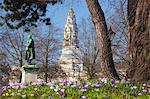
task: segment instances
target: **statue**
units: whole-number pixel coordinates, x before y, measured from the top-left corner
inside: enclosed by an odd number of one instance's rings
[[[35,55],[34,44],[34,40],[33,40],[31,35],[29,33],[27,40],[26,53],[25,60],[27,60],[27,63],[30,64],[31,64],[32,59],[35,59]]]

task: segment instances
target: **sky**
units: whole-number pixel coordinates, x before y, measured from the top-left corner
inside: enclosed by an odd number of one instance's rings
[[[89,20],[90,14],[87,7],[86,3],[85,1],[87,0],[64,0],[66,1],[62,3],[64,4],[57,4],[53,6],[51,5],[48,6],[47,10],[46,17],[50,17],[51,19],[52,24],[56,24],[55,25],[63,30],[64,28],[64,24],[65,26],[68,11],[71,6],[73,8],[75,13],[76,19],[77,22],[75,23],[79,24],[79,23],[83,18],[87,20],[88,18]],[[109,7],[110,8],[109,4],[110,5],[109,3],[108,5],[108,0],[101,0],[100,5],[101,3],[102,9],[103,9],[106,16],[106,19],[112,12],[112,10],[108,9],[110,10],[106,9]]]

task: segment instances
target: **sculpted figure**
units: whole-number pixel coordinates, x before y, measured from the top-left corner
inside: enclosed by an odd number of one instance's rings
[[[34,40],[33,40],[31,35],[28,35],[27,44],[26,49],[26,53],[25,60],[27,60],[27,63],[31,64],[31,62],[34,58],[35,60],[35,55],[34,44]]]
[[[65,46],[70,46],[70,35],[68,27],[65,32],[65,39],[64,37],[65,41]]]

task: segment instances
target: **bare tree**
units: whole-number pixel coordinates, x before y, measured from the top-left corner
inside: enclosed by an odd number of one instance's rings
[[[6,60],[7,57],[5,53],[1,51],[0,52],[0,82],[1,80],[0,88],[2,84],[3,85],[6,85],[8,83],[8,79],[10,75],[9,76],[10,72],[9,74],[10,70],[10,67],[7,61]]]
[[[108,17],[107,15],[107,19],[106,19],[108,23],[108,27],[110,24],[111,28],[108,30],[112,33],[109,34],[111,35],[112,51],[114,60],[114,64],[117,71],[119,75],[124,76],[122,77],[126,77],[126,71],[130,64],[130,62],[128,52],[128,30],[127,17],[126,12],[127,14],[127,0],[118,0],[116,1],[109,1],[108,6],[109,4],[109,8],[106,9],[109,9],[111,13],[112,12]]]
[[[128,59],[127,58],[128,55],[127,50],[128,36],[127,32],[128,30],[128,26],[127,22],[126,13],[127,11],[126,10],[127,0],[118,0],[118,1],[117,5],[116,3],[113,3],[113,7],[115,14],[114,12],[111,16],[107,17],[109,18],[107,19],[109,24],[111,25],[112,29],[112,30],[114,33],[112,36],[111,41],[112,39],[112,46],[114,50],[113,51],[114,53],[112,54],[116,56],[114,57],[120,60]]]
[[[80,36],[80,40],[82,51],[83,57],[83,61],[84,67],[87,72],[88,77],[91,78],[95,78],[97,73],[100,72],[100,71],[101,70],[96,68],[100,68],[99,65],[100,61],[99,63],[99,56],[98,58],[99,51],[96,36],[94,27],[91,21],[88,21],[84,19],[82,19],[80,25],[81,25],[79,29],[80,31],[80,35],[84,35],[82,36]],[[92,19],[87,19],[90,20]]]
[[[48,80],[48,71],[51,65],[55,65],[57,63],[57,59],[59,55],[57,54],[59,54],[58,51],[60,49],[60,45],[59,38],[55,36],[59,35],[58,34],[59,30],[59,28],[58,28],[53,25],[52,25],[47,28],[44,27],[44,30],[39,24],[39,28],[36,29],[32,31],[32,35],[33,34],[35,38],[35,42],[36,58],[36,62],[38,65],[42,65],[44,67],[41,67],[43,71],[40,72],[44,72],[45,78],[46,83]],[[42,31],[45,30],[47,31]]]
[[[13,31],[6,29],[8,30],[2,33],[2,38],[1,42],[2,46],[1,44],[3,51],[4,49],[7,53],[8,58],[7,56],[8,61],[12,64],[12,65],[20,63],[19,64],[19,66],[22,67],[23,60],[23,56],[24,44],[23,46],[24,42],[24,35],[23,31],[22,33],[19,31]]]
[[[24,48],[25,50],[24,45],[24,34],[22,30],[21,32],[21,29],[17,31],[12,31],[8,29],[5,30],[7,31],[3,31],[2,34],[1,45],[2,43],[1,47],[2,45],[2,50],[3,50],[5,51],[7,56],[7,60],[10,65],[13,65],[18,66],[19,63],[19,67],[22,67],[24,60],[23,58],[24,54]],[[20,83],[21,81],[21,74],[20,76]]]
[[[150,4],[150,0],[128,0],[128,21],[129,29],[128,33],[129,39],[129,56],[130,54],[131,65],[127,72],[127,76],[133,80],[138,81],[146,82],[150,80],[150,45],[150,10],[149,11]]]
[[[98,0],[86,0],[87,5],[93,21],[96,31],[99,42],[100,57],[101,69],[102,72],[104,76],[111,78],[119,79],[119,77],[115,69],[113,61],[111,46],[111,40],[110,40],[108,31],[106,23],[105,18],[103,11],[100,6]]]

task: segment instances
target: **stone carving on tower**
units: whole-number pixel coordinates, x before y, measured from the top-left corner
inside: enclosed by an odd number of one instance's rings
[[[76,20],[73,9],[71,7],[68,12],[67,20],[64,28],[64,39],[62,51],[59,62],[59,64],[62,69],[66,74],[69,77],[81,77],[83,71],[83,67],[82,54],[80,47],[79,49],[78,38],[78,31],[77,27]]]
[[[78,47],[78,42],[77,38],[78,36],[78,32],[77,27],[76,20],[73,9],[71,8],[68,13],[67,21],[65,25],[64,34],[64,46],[71,46]]]

